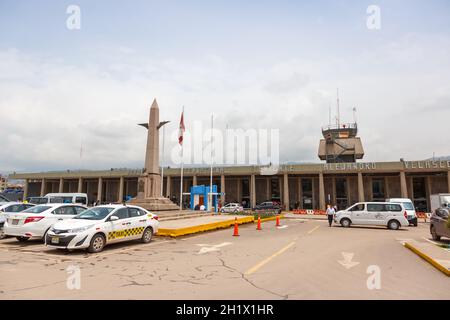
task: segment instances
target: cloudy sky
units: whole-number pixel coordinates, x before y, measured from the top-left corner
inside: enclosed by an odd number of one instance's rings
[[[184,104],[187,130],[197,120],[208,126],[211,112],[216,116],[216,127],[279,129],[281,162],[318,162],[317,150],[321,126],[328,123],[329,108],[335,111],[336,87],[340,93],[342,121],[353,121],[352,107],[357,107],[357,117],[367,161],[394,161],[400,158],[420,159],[449,154],[450,90],[450,4],[447,0],[421,1],[309,1],[171,1],[53,1],[36,1],[0,0],[0,151],[0,172],[73,169],[107,169],[113,167],[143,167],[146,132],[135,124],[146,120],[153,98],[157,97],[162,118],[173,121],[167,127],[166,151],[176,146],[176,133],[181,109]],[[68,5],[78,5],[81,10],[80,29],[71,30],[66,27]],[[376,4],[381,10],[380,30],[367,28],[367,7]]]

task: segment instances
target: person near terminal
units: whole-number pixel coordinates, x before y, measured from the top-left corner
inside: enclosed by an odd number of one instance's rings
[[[336,213],[335,209],[331,205],[327,205],[327,209],[326,211],[328,219],[329,227],[333,226],[332,225],[333,220],[334,216],[335,212]]]

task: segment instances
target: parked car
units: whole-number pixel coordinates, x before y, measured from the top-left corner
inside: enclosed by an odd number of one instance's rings
[[[433,213],[430,220],[430,232],[432,236],[433,240],[437,240],[437,241],[441,239],[441,237],[445,237],[450,238],[450,229],[447,224],[449,219],[449,213],[450,201],[449,204],[444,204],[441,208],[437,208]]]
[[[362,203],[357,203],[347,209],[338,211],[335,215],[334,220],[336,223],[340,224],[344,227],[349,227],[352,225],[366,225],[387,226],[389,229],[396,230],[402,226],[404,227],[409,226],[409,222],[407,219],[407,211],[401,203],[379,202],[360,202]]]
[[[1,203],[0,204],[0,239],[3,239],[5,236],[3,228],[6,220],[10,213],[20,212],[25,210],[33,206],[34,206],[34,204],[30,204],[17,202],[3,202]]]
[[[71,219],[87,209],[85,206],[73,204],[46,204],[34,206],[18,213],[10,213],[4,224],[4,232],[6,236],[14,236],[20,241],[26,241],[30,239],[41,239],[45,238],[45,235],[52,225],[59,221]]]
[[[140,207],[127,205],[104,205],[91,208],[83,212],[72,219],[56,223],[49,231],[46,236],[46,245],[53,248],[64,249],[86,249],[90,252],[98,252],[102,251],[105,245],[112,243],[139,239],[144,243],[148,243],[157,232],[159,227],[158,216]]]
[[[235,213],[244,211],[243,206],[238,203],[228,203],[220,209],[220,212],[225,213]]]
[[[49,199],[48,203],[70,203],[86,205],[89,203],[88,200],[88,195],[85,193],[50,193],[45,195],[46,196],[44,197]]]
[[[44,197],[27,197],[25,200],[29,203],[35,204],[37,205],[41,204],[45,204],[49,202],[49,199]]]
[[[280,205],[277,204],[271,201],[267,201],[260,204],[253,208],[253,211],[276,212],[274,213],[280,214],[282,210]]]
[[[399,203],[401,203],[406,210],[407,214],[407,218],[409,222],[409,224],[414,226],[417,227],[418,223],[416,211],[413,203],[410,199],[406,198],[389,198],[391,199],[386,199],[386,202]]]

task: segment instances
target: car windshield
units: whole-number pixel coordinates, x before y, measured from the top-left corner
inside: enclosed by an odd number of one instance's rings
[[[95,207],[90,209],[83,212],[75,217],[73,218],[76,219],[97,220],[101,220],[107,217],[114,209],[115,208],[101,207]]]
[[[26,213],[41,213],[51,208],[50,206],[38,205],[39,206],[34,206],[23,211],[21,212]]]

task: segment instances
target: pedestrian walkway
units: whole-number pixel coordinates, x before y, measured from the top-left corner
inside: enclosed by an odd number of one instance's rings
[[[424,240],[410,240],[406,241],[404,245],[423,259],[448,276],[450,276],[450,253],[449,249],[446,249],[439,246],[438,245],[423,239]]]

